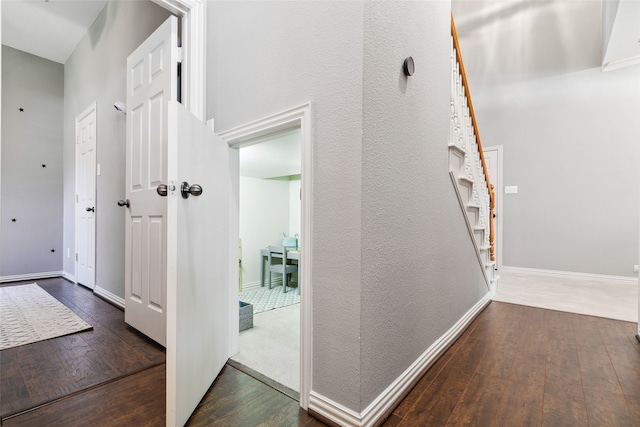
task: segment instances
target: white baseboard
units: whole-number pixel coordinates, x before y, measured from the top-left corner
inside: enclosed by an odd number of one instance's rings
[[[247,291],[258,289],[262,286],[260,281],[257,281],[253,282],[243,283],[242,288],[242,292]],[[272,278],[272,287],[282,285],[283,280],[281,276],[277,277]],[[268,279],[265,278],[265,287],[268,286]]]
[[[50,272],[45,272],[24,274],[16,275],[4,276],[0,276],[0,283],[19,281],[34,280],[49,278],[59,277],[63,277],[64,272],[60,271],[54,271]]]
[[[467,312],[444,334],[437,340],[363,411],[358,413],[339,404],[319,394],[312,391],[310,398],[309,409],[339,425],[347,427],[367,427],[374,426],[392,411],[395,407],[410,391],[425,373],[435,362],[455,341],[475,318],[491,301],[491,294],[489,292]]]
[[[67,280],[74,283],[78,283],[77,282],[75,277],[76,276],[64,271],[62,273],[62,277]]]
[[[501,272],[508,273],[517,273],[534,274],[548,277],[561,278],[569,278],[587,280],[606,282],[614,282],[621,284],[638,285],[638,278],[634,277],[604,275],[588,273],[551,270],[517,267],[503,266]]]
[[[96,286],[93,292],[97,295],[115,305],[123,309],[125,308],[125,299],[103,288]]]

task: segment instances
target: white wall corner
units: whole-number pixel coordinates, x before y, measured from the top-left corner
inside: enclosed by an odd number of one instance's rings
[[[456,340],[466,329],[470,324],[491,301],[491,293],[487,293],[446,332],[439,338],[392,383],[365,409],[360,413],[351,410],[317,393],[312,391],[308,410],[315,412],[321,416],[342,426],[372,427],[388,416],[436,361]]]
[[[125,299],[99,286],[96,286],[93,292],[100,297],[113,304],[114,305],[123,309],[125,308]]]
[[[61,275],[63,278],[73,283],[77,283],[75,275],[67,272],[65,271],[63,271]]]

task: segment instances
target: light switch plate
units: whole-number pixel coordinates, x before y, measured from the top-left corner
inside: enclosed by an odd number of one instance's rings
[[[505,194],[517,194],[518,192],[518,186],[505,186],[504,189],[505,190]]]

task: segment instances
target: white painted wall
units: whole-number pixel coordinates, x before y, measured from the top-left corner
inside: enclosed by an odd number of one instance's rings
[[[125,196],[125,116],[114,109],[113,104],[119,100],[126,101],[126,57],[168,17],[168,12],[150,1],[109,1],[65,65],[64,94],[64,246],[65,250],[64,271],[74,275],[75,231],[74,217],[75,171],[75,135],[74,120],[77,115],[93,102],[97,101],[97,161],[101,167],[101,175],[97,177],[97,196],[96,211],[97,233],[96,285],[124,299],[124,208],[115,204]],[[66,257],[67,247],[73,256]]]
[[[288,236],[292,237],[296,235],[300,236],[301,228],[301,180],[299,179],[292,179],[289,183],[289,221]],[[298,246],[300,247],[300,240],[299,238]]]
[[[488,291],[448,175],[447,148],[449,125],[450,51],[449,2],[249,2],[237,1],[209,3],[208,113],[215,118],[219,132],[310,101],[313,108],[313,323],[313,391],[359,413],[367,406]],[[402,74],[402,61],[410,54],[416,59],[417,74],[407,80]]]
[[[364,122],[362,188],[362,249],[361,400],[364,407],[372,401],[434,342],[488,291],[448,173],[448,150],[450,103],[450,6],[448,2],[365,2],[364,24]],[[412,55],[417,68],[414,76],[407,78],[402,73],[403,58]]]
[[[62,271],[63,250],[62,239],[62,152],[63,132],[62,119],[64,72],[62,65],[6,46],[2,46],[2,176],[2,203],[0,235],[0,276],[8,276]]]
[[[633,266],[638,260],[638,213],[639,207],[638,166],[640,158],[640,79],[638,66],[604,73],[600,69],[602,11],[596,2],[548,2],[537,4],[530,2],[501,15],[492,15],[486,11],[505,6],[503,2],[484,2],[484,9],[475,3],[454,1],[454,8],[462,52],[483,144],[504,146],[504,185],[518,185],[519,194],[504,196],[503,264],[510,266],[633,277]],[[555,60],[546,62],[547,55],[531,55],[546,50],[554,53]],[[542,20],[541,16],[553,16],[554,20]]]
[[[239,234],[242,244],[242,279],[243,285],[254,285],[260,281],[261,255],[261,250],[270,245],[277,245],[281,243],[282,233],[288,231],[290,224],[290,185],[288,180],[262,179],[240,176]]]
[[[360,351],[361,249],[360,183],[361,173],[363,5],[359,2],[267,2],[217,1],[208,3],[207,110],[209,117],[214,117],[218,132],[312,101],[314,151],[313,250],[313,329],[313,389],[351,408],[360,408]],[[337,299],[336,288],[341,290]]]

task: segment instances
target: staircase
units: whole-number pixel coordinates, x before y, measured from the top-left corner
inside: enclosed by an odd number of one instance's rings
[[[491,292],[495,292],[497,278],[495,269],[494,242],[494,223],[493,218],[494,198],[493,187],[489,180],[470,96],[454,23],[452,15],[451,20],[452,35],[451,66],[451,123],[449,148],[449,166],[450,176],[458,199],[488,287]]]

